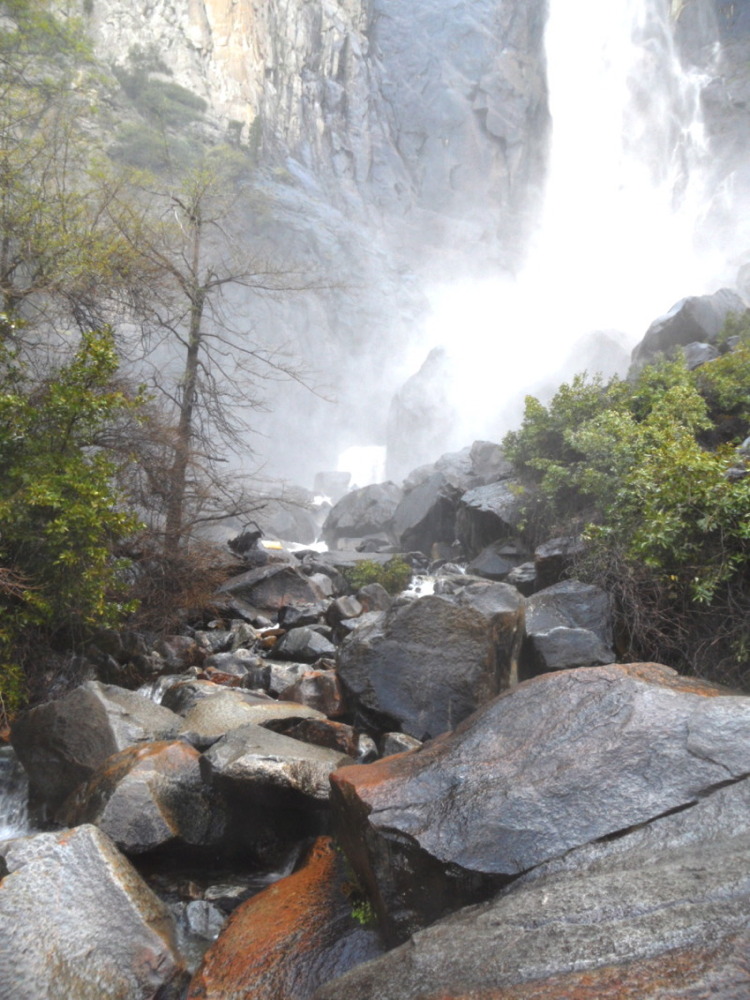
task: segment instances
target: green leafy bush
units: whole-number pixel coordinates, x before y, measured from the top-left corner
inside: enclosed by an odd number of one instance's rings
[[[71,360],[43,382],[35,382],[7,343],[0,345],[0,669],[0,693],[6,714],[18,707],[21,694],[21,668],[28,666],[46,644],[74,643],[94,628],[116,625],[131,608],[123,599],[123,563],[112,555],[118,543],[138,529],[137,519],[122,508],[114,483],[115,467],[107,452],[100,447],[102,436],[126,412],[139,405],[113,384],[118,362],[110,331],[86,334]]]
[[[345,570],[344,575],[353,590],[356,591],[369,584],[376,583],[382,585],[387,592],[392,595],[398,594],[408,586],[412,576],[412,568],[401,557],[394,557],[382,565],[374,560],[364,560]]]
[[[691,372],[680,358],[645,367],[632,382],[614,379],[606,384],[580,376],[561,388],[547,406],[529,398],[522,426],[505,438],[505,450],[531,488],[527,524],[534,543],[551,534],[577,532],[588,541],[586,552],[575,573],[604,586],[617,597],[622,655],[656,660],[732,682],[742,682],[750,669],[745,652],[750,646],[750,572],[750,478],[728,472],[737,461],[736,447],[747,432],[750,415],[750,351],[741,343],[737,349]]]

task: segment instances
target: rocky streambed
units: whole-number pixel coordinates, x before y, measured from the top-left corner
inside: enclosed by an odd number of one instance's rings
[[[449,514],[470,555],[459,568],[444,555],[434,563],[434,592],[390,596],[376,583],[353,590],[345,573],[356,562],[386,563],[391,552],[273,553],[230,577],[209,617],[155,643],[133,633],[102,633],[75,665],[80,684],[19,716],[12,729],[12,747],[28,778],[34,832],[0,841],[0,1000],[240,1000],[545,1000],[549,998],[745,998],[749,996],[750,798],[750,698],[649,663],[617,663],[607,594],[563,575],[573,543],[559,539],[526,554],[513,539],[512,495],[497,464],[485,485],[454,471],[469,461],[466,455],[418,478],[400,520],[438,551]],[[362,532],[393,531],[393,505]]]

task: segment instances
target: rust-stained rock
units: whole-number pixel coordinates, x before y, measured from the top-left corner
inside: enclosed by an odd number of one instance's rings
[[[185,968],[176,946],[172,919],[165,905],[149,889],[129,862],[117,851],[108,837],[94,826],[87,825],[57,833],[40,834],[3,845],[3,853],[10,872],[0,883],[0,996],[17,1000],[129,1000],[178,996]]]
[[[504,694],[466,720],[458,729],[411,753],[360,767],[343,768],[331,777],[341,839],[361,880],[368,885],[381,917],[398,940],[449,910],[484,897],[512,878],[571,849],[649,821],[666,812],[684,807],[720,784],[750,772],[750,698],[736,696],[653,663],[584,668],[537,677]]]
[[[174,841],[203,847],[218,842],[224,830],[221,809],[200,776],[200,754],[190,745],[181,741],[152,743],[128,748],[105,760],[90,779],[74,793],[58,814],[58,820],[69,827],[91,822],[104,832],[127,854],[143,853]]]
[[[114,686],[88,681],[60,699],[42,704],[20,715],[12,727],[12,741],[17,754],[29,776],[32,792],[54,809],[81,783],[89,778],[99,764],[114,753],[140,742],[173,738],[181,724],[181,719],[172,712],[137,693]]]
[[[360,902],[348,880],[343,859],[327,837],[317,840],[303,868],[269,887],[239,907],[216,942],[208,951],[190,986],[187,1000],[307,1000],[318,986],[383,952],[375,930],[360,924],[354,915]]]
[[[419,932],[405,945],[319,989],[314,1000],[503,1000],[709,1000],[743,1000],[750,995],[750,875],[750,779],[745,778],[709,793],[690,806],[638,827],[620,837],[579,848],[519,879],[490,902],[465,908]]]
[[[301,703],[322,713],[329,718],[339,717],[345,713],[346,709],[342,687],[337,673],[333,670],[310,670],[302,675],[294,684],[283,692],[281,697],[286,700]]]

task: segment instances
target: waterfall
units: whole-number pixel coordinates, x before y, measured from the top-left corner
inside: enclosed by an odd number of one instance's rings
[[[699,107],[701,77],[682,68],[674,43],[669,0],[579,0],[574,4],[551,0],[545,39],[552,133],[543,203],[523,270],[515,277],[461,282],[432,290],[432,315],[408,363],[414,372],[431,348],[442,344],[450,352],[453,383],[454,432],[444,450],[460,447],[482,436],[497,440],[520,421],[525,393],[548,396],[561,381],[590,366],[589,357],[576,342],[599,331],[615,331],[613,341],[619,343],[620,372],[627,366],[627,356],[652,321],[684,296],[711,292],[727,282],[725,247],[705,248],[712,241],[696,239],[706,207],[707,156]]]
[[[28,783],[26,776],[11,747],[2,747],[0,751],[0,841],[16,836],[20,836],[29,832],[31,826],[28,814]]]

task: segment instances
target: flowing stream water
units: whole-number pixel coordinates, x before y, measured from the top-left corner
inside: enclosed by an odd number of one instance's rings
[[[1,747],[0,752],[0,841],[28,833],[31,829],[28,811],[28,780],[11,747]]]

